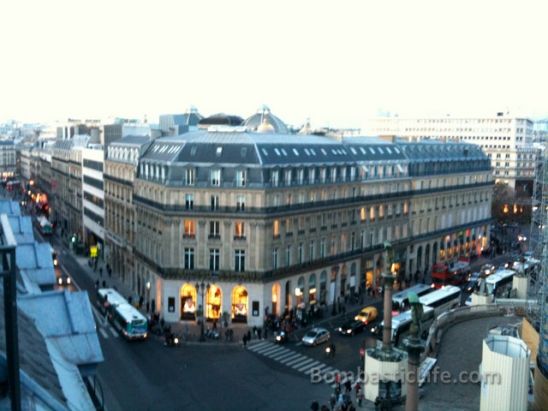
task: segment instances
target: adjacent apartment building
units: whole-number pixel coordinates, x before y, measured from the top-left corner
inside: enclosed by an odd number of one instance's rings
[[[450,141],[466,142],[478,145],[486,152],[491,161],[496,182],[503,182],[518,190],[524,190],[532,192],[532,184],[535,174],[535,169],[538,151],[533,145],[534,129],[534,124],[530,119],[513,117],[500,113],[496,116],[477,118],[410,118],[388,117],[371,120],[366,133],[373,135],[394,135],[412,141],[435,139],[449,142]]]

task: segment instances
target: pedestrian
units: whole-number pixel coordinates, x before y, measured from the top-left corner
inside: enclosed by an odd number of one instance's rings
[[[139,309],[142,308],[144,300],[144,297],[141,295],[139,298],[139,306],[138,304]]]
[[[334,410],[336,403],[336,394],[332,393],[330,399],[329,403],[330,401],[331,410]]]
[[[247,341],[250,341],[251,339],[251,332],[252,331],[248,330],[246,335],[247,337]]]
[[[102,282],[102,287],[104,288],[108,287],[106,286],[106,282],[104,279]]]
[[[146,303],[146,312],[149,313],[150,311],[150,303],[148,300]]]
[[[112,271],[112,270],[109,264],[107,263],[106,267],[108,275],[110,276],[108,277],[111,277]]]
[[[268,329],[266,326],[263,328],[264,332],[263,330],[264,335],[264,339],[267,339],[268,337]]]
[[[321,406],[320,411],[330,411],[329,407],[328,406],[324,404],[324,405]]]
[[[213,329],[216,330],[217,328],[217,321],[215,318],[213,321]]]
[[[96,280],[95,283],[95,288],[98,289],[99,287],[99,280]]]
[[[312,411],[319,411],[320,407],[318,402],[317,401],[313,401],[310,408],[311,410]]]
[[[248,336],[249,335],[245,334],[244,335],[242,339],[244,348],[247,348]]]
[[[254,326],[252,330],[253,331],[253,335],[257,340],[258,334],[258,330],[256,326]]]
[[[346,392],[348,393],[351,392],[352,388],[351,382],[350,379],[347,378],[344,384]]]
[[[358,406],[361,408],[364,397],[363,392],[361,387],[361,383],[358,383],[356,386],[356,398]]]
[[[103,268],[101,268],[103,267],[99,268],[99,274],[102,279],[103,273]]]

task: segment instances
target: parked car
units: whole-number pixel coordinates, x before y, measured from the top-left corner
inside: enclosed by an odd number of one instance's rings
[[[348,336],[352,336],[358,333],[363,331],[365,327],[365,323],[362,321],[351,320],[344,323],[336,329],[341,335]]]
[[[330,339],[330,334],[327,329],[316,327],[309,331],[303,336],[302,340],[303,344],[309,346],[314,346],[326,342]]]
[[[357,321],[361,321],[366,324],[368,324],[372,322],[376,319],[378,315],[378,311],[376,307],[370,306],[364,308],[356,315],[354,319]]]

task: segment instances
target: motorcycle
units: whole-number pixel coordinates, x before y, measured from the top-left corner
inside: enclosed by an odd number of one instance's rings
[[[164,345],[168,347],[177,347],[180,343],[180,341],[178,337],[174,334],[170,332],[168,333],[166,333],[164,339],[165,337]]]
[[[326,357],[330,358],[334,358],[335,356],[335,345],[333,344],[329,344],[325,349],[325,353]]]
[[[288,336],[287,338],[287,334],[285,331],[281,331],[278,333],[276,333],[275,338],[276,343],[281,344],[287,342]]]
[[[214,339],[216,340],[220,338],[220,333],[215,329],[210,329],[208,328],[205,332],[204,334],[207,338]]]

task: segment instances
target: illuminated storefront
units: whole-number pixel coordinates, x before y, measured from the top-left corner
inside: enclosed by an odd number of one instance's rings
[[[326,304],[327,302],[327,273],[326,271],[322,271],[320,275],[320,304]]]
[[[232,299],[232,322],[247,322],[248,306],[248,293],[245,287],[241,286],[237,286],[233,288]]]
[[[300,276],[298,280],[298,285],[295,289],[296,305],[296,307],[301,309],[304,308],[304,277]]]
[[[181,306],[181,319],[186,320],[195,320],[196,316],[196,288],[192,285],[188,284],[184,284],[181,288],[180,294]]]
[[[316,287],[316,274],[312,274],[309,278],[308,289],[308,300],[310,305],[312,305],[316,304],[316,296],[317,292]]]
[[[279,283],[277,283],[272,286],[272,294],[271,298],[272,302],[271,311],[272,309],[272,314],[277,315],[278,315],[280,295],[281,288]]]
[[[215,320],[220,318],[222,311],[221,312],[222,300],[222,291],[218,286],[214,285],[210,285],[210,286],[206,295],[206,318]]]

